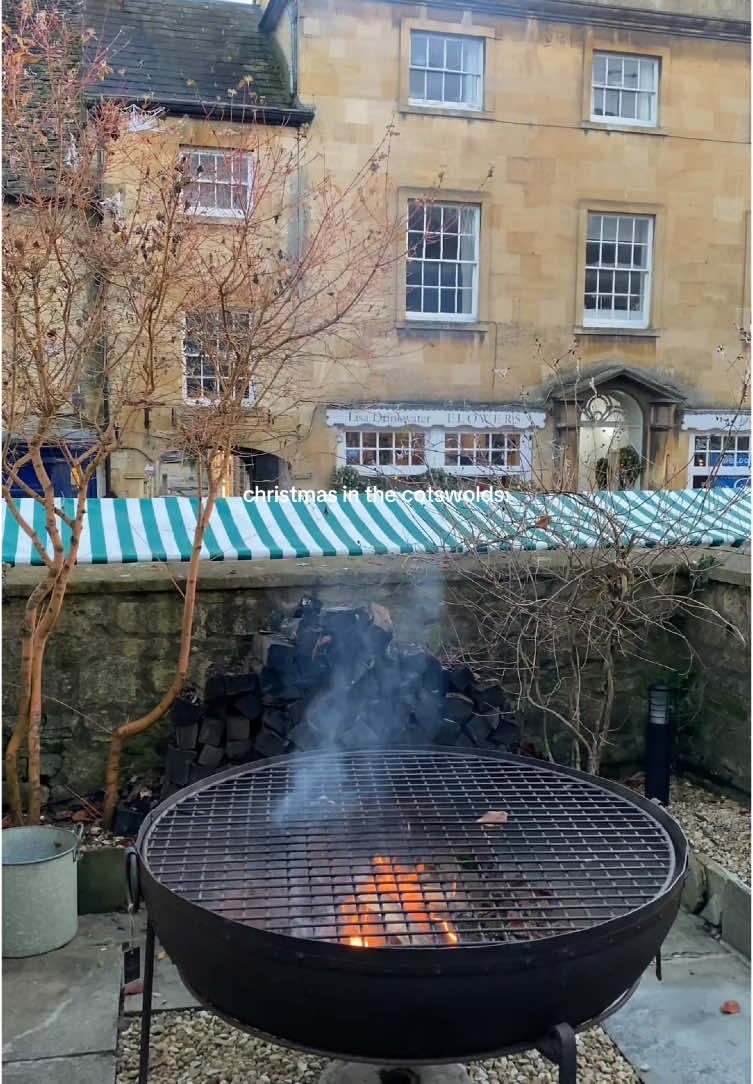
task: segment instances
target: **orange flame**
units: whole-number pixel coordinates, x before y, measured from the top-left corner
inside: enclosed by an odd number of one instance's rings
[[[450,944],[457,944],[459,939],[449,921],[437,913],[437,909],[446,909],[445,895],[436,884],[430,884],[430,876],[422,863],[411,869],[377,854],[372,861],[374,868],[370,875],[365,875],[355,894],[349,897],[340,908],[341,916],[348,920],[341,935],[346,943],[354,947],[382,947],[395,944],[409,944],[424,938],[433,942],[433,935],[440,931]]]

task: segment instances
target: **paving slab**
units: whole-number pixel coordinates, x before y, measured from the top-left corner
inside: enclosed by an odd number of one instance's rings
[[[663,981],[657,981],[652,965],[646,972],[636,993],[627,1005],[603,1025],[646,1084],[747,1084],[750,1080],[750,968],[744,958],[707,934],[703,921],[696,917],[681,913],[663,948]],[[742,1011],[736,1015],[721,1014],[721,1005],[728,1000],[737,1000]]]
[[[3,1068],[2,1077],[4,1084],[114,1084],[116,1072],[116,1059],[114,1054],[94,1054],[7,1063]]]
[[[114,1053],[117,1041],[117,1023],[122,974],[122,952],[120,944],[126,934],[122,916],[91,915],[80,917],[78,934],[69,944],[56,951],[28,958],[3,960],[3,1062],[7,1063],[41,1059],[63,1059],[75,1055]],[[69,1075],[68,1080],[71,1084],[78,1079]]]

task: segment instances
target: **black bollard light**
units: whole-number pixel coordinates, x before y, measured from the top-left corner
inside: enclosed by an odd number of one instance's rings
[[[646,743],[645,786],[645,796],[650,799],[657,799],[665,807],[669,805],[670,788],[671,724],[672,690],[666,685],[657,684],[649,687],[649,716]]]

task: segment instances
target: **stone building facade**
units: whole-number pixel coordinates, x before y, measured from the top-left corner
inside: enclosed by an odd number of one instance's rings
[[[256,474],[263,482],[325,488],[335,467],[350,466],[363,475],[422,476],[428,468],[454,475],[586,488],[605,482],[598,460],[615,470],[622,446],[636,450],[641,464],[624,483],[637,487],[699,487],[707,482],[742,487],[750,483],[750,425],[744,382],[749,317],[749,12],[745,0],[661,0],[634,5],[618,0],[463,0],[418,4],[394,0],[270,0],[265,8],[215,0],[166,0],[174,25],[182,10],[210,12],[215,31],[224,19],[242,31],[182,41],[184,68],[201,51],[207,72],[213,68],[209,54],[241,39],[273,74],[267,123],[310,124],[336,182],[345,184],[394,123],[390,170],[394,210],[407,226],[385,303],[390,320],[361,362],[311,375],[318,401],[298,418],[302,441],[250,450],[231,482],[239,493]],[[118,497],[191,491],[190,467],[169,460],[170,410],[132,441],[145,451],[122,453],[112,469]],[[148,57],[132,87],[135,101],[149,84],[164,125],[181,128],[180,143],[217,147],[217,138],[167,82],[152,76],[174,62],[149,49],[149,24],[134,20],[129,53]],[[99,21],[113,28],[139,0],[96,0]],[[185,398],[184,356],[176,349],[175,407]]]

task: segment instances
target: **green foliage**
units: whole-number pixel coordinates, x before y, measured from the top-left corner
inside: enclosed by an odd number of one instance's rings
[[[618,465],[618,489],[624,489],[628,488],[639,478],[642,468],[641,456],[632,445],[627,445],[619,450]],[[608,489],[609,462],[607,457],[602,457],[596,462],[595,471],[596,486],[600,489]]]

